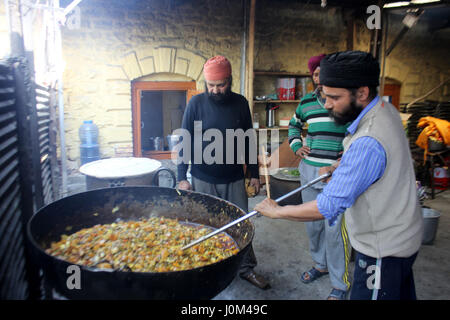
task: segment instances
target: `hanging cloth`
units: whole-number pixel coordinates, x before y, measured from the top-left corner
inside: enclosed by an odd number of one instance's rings
[[[450,145],[450,122],[441,119],[428,116],[420,118],[417,127],[420,128],[424,128],[417,139],[416,143],[420,148],[424,149],[424,161],[425,163],[428,152],[428,140],[431,139],[442,143],[446,145],[446,146]]]

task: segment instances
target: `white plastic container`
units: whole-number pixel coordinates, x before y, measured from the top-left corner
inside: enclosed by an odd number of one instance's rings
[[[288,119],[280,119],[279,124],[280,127],[288,127],[289,125],[290,120]]]

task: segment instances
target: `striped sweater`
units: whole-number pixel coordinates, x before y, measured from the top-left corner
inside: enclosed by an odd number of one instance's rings
[[[344,126],[337,125],[329,115],[327,110],[320,104],[317,92],[313,92],[305,95],[300,102],[289,124],[288,138],[290,146],[294,153],[303,146],[302,131],[302,127],[306,122],[308,125],[306,140],[306,144],[310,149],[309,155],[304,158],[305,163],[319,167],[330,165],[339,159],[343,150],[342,141],[344,139],[348,125]]]

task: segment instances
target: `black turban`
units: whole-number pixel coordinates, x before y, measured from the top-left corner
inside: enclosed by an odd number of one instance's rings
[[[380,69],[378,61],[369,53],[358,51],[346,51],[329,54],[321,60],[320,67],[320,84],[331,87],[342,88],[357,88],[365,86],[371,87],[375,87],[379,85],[379,77]]]

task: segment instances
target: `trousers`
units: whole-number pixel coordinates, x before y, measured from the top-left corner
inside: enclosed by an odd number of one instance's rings
[[[314,267],[322,270],[328,269],[332,286],[337,289],[347,291],[350,287],[348,267],[350,259],[350,246],[344,220],[344,214],[338,216],[335,225],[330,227],[327,220],[322,220],[305,223],[308,236],[310,253],[315,265]],[[300,161],[299,168],[301,184],[303,185],[318,177],[319,168]],[[302,191],[302,198],[303,202],[314,201],[326,184],[322,181]]]
[[[355,256],[355,265],[354,278],[350,298],[352,300],[416,300],[415,286],[412,267],[418,253],[406,258],[394,257],[374,258],[357,252]]]
[[[231,202],[241,208],[247,213],[248,211],[248,200],[245,188],[245,183],[244,179],[237,180],[237,181],[225,184],[212,184],[193,177],[192,178],[192,186],[194,191],[200,192],[216,196]],[[253,271],[257,264],[257,260],[251,243],[248,253],[245,257],[239,271],[239,275],[244,276]]]

